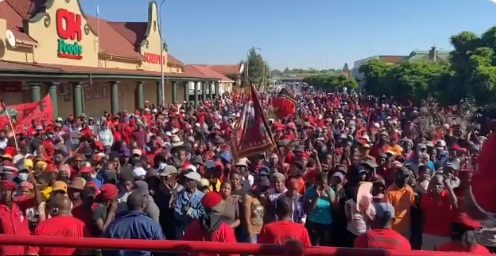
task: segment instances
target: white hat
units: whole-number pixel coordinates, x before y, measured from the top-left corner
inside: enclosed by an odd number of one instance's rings
[[[137,167],[132,170],[132,176],[135,178],[141,177],[146,175],[146,170],[144,168],[140,167]]]
[[[172,138],[171,143],[172,147],[182,146],[183,145],[183,141],[178,137],[180,136],[174,135]]]
[[[248,164],[248,159],[246,158],[242,158],[238,160],[235,166],[245,166],[245,168]]]
[[[132,151],[132,155],[137,155],[142,156],[142,151],[139,149],[133,149]]]
[[[190,172],[184,175],[186,176],[183,176],[189,179],[192,180],[199,182],[201,181],[201,175],[199,173],[195,172]]]

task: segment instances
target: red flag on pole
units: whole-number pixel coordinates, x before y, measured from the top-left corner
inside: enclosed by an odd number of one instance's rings
[[[246,157],[274,149],[275,145],[271,137],[269,127],[266,120],[256,92],[252,83],[250,87],[249,97],[242,112],[241,119],[238,125],[236,140],[236,148],[235,153],[237,154],[237,158],[241,158]]]
[[[296,112],[297,100],[284,88],[282,88],[276,98],[272,99],[272,107],[274,108],[274,112],[277,117],[277,118],[281,119],[287,116],[291,115]]]

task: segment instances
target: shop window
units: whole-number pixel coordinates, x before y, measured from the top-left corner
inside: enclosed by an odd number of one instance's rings
[[[72,92],[71,88],[72,89],[71,85],[67,84],[64,84],[63,87],[64,87],[64,91],[68,93],[64,94],[64,101],[66,101],[67,102],[72,100]]]
[[[20,93],[23,91],[22,86],[22,82],[19,82],[14,81],[10,82],[1,82],[0,85],[0,92],[7,93]]]
[[[57,87],[57,95],[60,96],[65,96],[69,94],[70,94],[70,86],[66,84],[60,84],[56,85]]]
[[[109,88],[108,84],[103,84],[101,87],[101,94],[102,98],[106,98],[110,97],[107,95],[109,95],[108,90],[109,92]]]
[[[119,91],[118,89],[119,93],[118,93],[119,95],[117,96],[122,97],[126,97],[128,95],[127,88],[128,90],[127,85],[123,84],[122,84],[120,85],[119,86]]]
[[[91,100],[92,96],[91,86],[90,85],[86,85],[85,87],[84,85],[84,96],[85,100]]]
[[[101,96],[101,88],[100,84],[94,84],[93,87],[92,92],[93,90],[93,98],[95,99],[99,99]]]

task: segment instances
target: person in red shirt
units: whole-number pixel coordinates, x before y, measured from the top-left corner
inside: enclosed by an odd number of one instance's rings
[[[39,236],[52,236],[70,238],[76,238],[89,237],[90,235],[86,225],[80,220],[71,215],[71,201],[66,195],[57,195],[51,199],[48,207],[51,217],[41,222],[35,229],[34,235]],[[85,254],[90,255],[86,252],[80,251],[75,248],[40,247],[29,247],[28,251],[28,255],[66,255]]]
[[[375,214],[373,221],[371,223],[371,229],[360,235],[356,239],[354,245],[355,248],[370,248],[394,250],[411,251],[411,246],[409,241],[399,233],[392,229],[392,225],[395,214],[393,206],[390,203],[382,202],[380,203],[373,203]]]
[[[186,228],[182,240],[189,241],[210,241],[214,242],[237,243],[233,229],[226,223],[222,219],[222,214],[225,208],[225,203],[222,199],[222,196],[217,192],[212,191],[205,194],[201,200],[201,202],[205,210],[206,214],[202,216],[197,220],[192,221]],[[210,254],[202,253],[189,253],[193,256],[205,256]],[[223,254],[226,256],[229,254]],[[230,255],[234,256],[235,254]]]
[[[2,180],[0,183],[0,234],[4,235],[8,235],[29,236],[30,234],[27,217],[23,213],[26,208],[21,206],[24,202],[19,202],[14,201],[12,194],[16,187],[12,180]],[[6,246],[0,246],[0,255],[24,255],[26,252],[26,246]]]
[[[293,202],[290,198],[286,196],[281,196],[276,202],[275,212],[277,216],[278,221],[277,221],[264,225],[259,235],[257,242],[260,244],[284,244],[288,240],[292,239],[300,241],[305,247],[312,247],[310,240],[309,235],[307,230],[303,224],[293,222],[292,218],[293,210],[292,208]]]
[[[443,175],[435,175],[429,184],[428,193],[421,197],[420,207],[424,217],[422,240],[422,250],[433,250],[438,246],[447,242],[450,241],[451,226],[452,220],[452,202],[450,193],[445,188],[445,183]]]
[[[441,245],[435,249],[436,251],[457,252],[461,252],[483,254],[491,254],[487,248],[479,244],[478,244],[475,232],[474,231],[475,227],[470,224],[474,222],[465,223],[460,222],[452,224],[451,241]]]

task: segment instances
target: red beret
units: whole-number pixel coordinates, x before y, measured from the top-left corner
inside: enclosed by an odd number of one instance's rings
[[[206,193],[202,199],[201,202],[205,209],[210,209],[221,203],[222,199],[221,195],[217,192],[213,191]]]
[[[112,184],[108,183],[106,184],[104,184],[100,189],[100,196],[105,200],[115,200],[115,199],[118,195],[118,190],[116,186]]]

